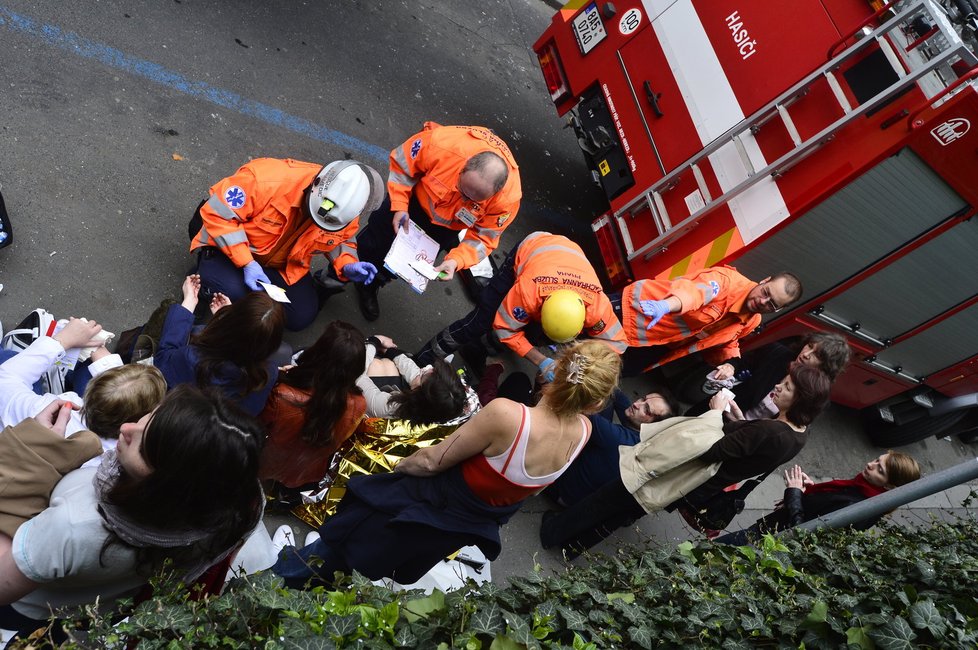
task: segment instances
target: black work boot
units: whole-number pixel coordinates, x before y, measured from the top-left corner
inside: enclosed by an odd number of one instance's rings
[[[380,314],[380,310],[377,293],[378,293],[378,287],[375,283],[368,284],[356,283],[356,288],[358,296],[358,302],[362,314],[367,321],[376,321]]]

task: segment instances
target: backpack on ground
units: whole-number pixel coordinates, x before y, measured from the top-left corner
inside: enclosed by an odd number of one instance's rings
[[[18,326],[4,334],[0,340],[0,347],[5,350],[21,352],[27,349],[34,341],[44,336],[52,336],[60,329],[58,320],[54,318],[52,314],[41,308],[37,308],[30,313]],[[58,394],[65,392],[66,376],[71,367],[63,362],[58,362],[50,367],[40,378],[40,383],[44,392]]]

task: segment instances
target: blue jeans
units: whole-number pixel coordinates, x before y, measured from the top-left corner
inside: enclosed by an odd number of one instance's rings
[[[342,557],[320,539],[313,542],[300,549],[293,546],[287,546],[280,552],[278,560],[270,569],[277,575],[283,578],[287,587],[300,590],[309,581],[313,578],[313,585],[327,583],[331,583],[333,574],[337,571],[350,574],[350,568]]]
[[[199,252],[197,272],[201,277],[201,303],[208,301],[213,293],[223,293],[233,302],[242,298],[252,291],[245,283],[242,270],[234,265],[226,255],[216,248],[206,247]],[[276,269],[262,267],[271,283],[284,289],[291,303],[283,303],[286,317],[285,327],[291,331],[299,331],[312,324],[319,312],[319,301],[315,282],[309,273],[293,285],[288,285]]]

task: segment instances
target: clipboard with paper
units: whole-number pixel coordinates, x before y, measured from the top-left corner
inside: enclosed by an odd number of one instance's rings
[[[415,222],[411,221],[408,229],[400,228],[389,251],[384,260],[384,265],[388,270],[404,280],[419,294],[425,291],[430,280],[437,276],[432,267],[439,251],[439,243],[427,235]]]

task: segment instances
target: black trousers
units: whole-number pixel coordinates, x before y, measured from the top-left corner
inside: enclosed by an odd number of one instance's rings
[[[560,547],[571,560],[608,537],[616,530],[630,525],[646,514],[644,509],[626,489],[619,475],[618,476],[581,501],[559,513],[545,515],[540,532],[541,542],[544,548]]]

